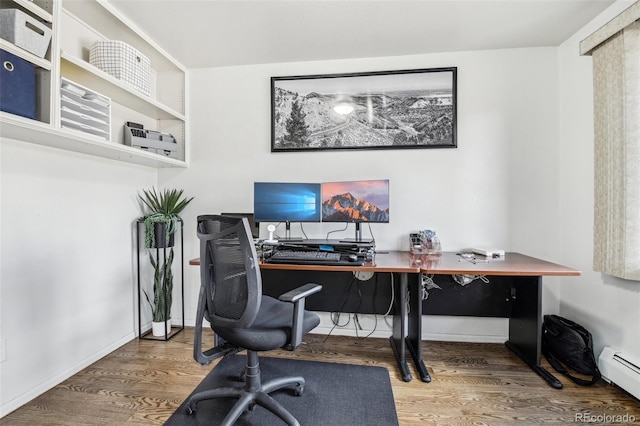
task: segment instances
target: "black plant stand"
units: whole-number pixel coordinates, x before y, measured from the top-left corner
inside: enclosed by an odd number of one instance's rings
[[[142,220],[138,220],[136,225],[137,247],[137,276],[138,298],[138,329],[139,339],[167,341],[184,329],[185,320],[184,315],[185,310],[184,303],[184,260],[183,237],[183,221],[179,219],[179,228],[175,231],[173,240],[175,240],[175,233],[180,233],[180,242],[179,247],[180,255],[177,261],[180,268],[180,276],[181,312],[181,322],[179,326],[172,325],[170,328],[165,326],[164,335],[160,336],[154,336],[151,328],[143,333],[142,326],[142,309],[148,304],[143,289],[141,277],[141,253],[147,253],[147,250],[155,250],[156,262],[162,261],[162,265],[166,264],[168,253],[173,247],[168,247],[162,243],[164,247],[160,247],[145,249],[145,225]],[[175,289],[177,275],[173,276],[173,285]],[[166,287],[162,289],[165,293],[165,300],[168,290]],[[170,315],[172,306],[168,306],[167,310]],[[173,265],[177,258],[173,258]]]

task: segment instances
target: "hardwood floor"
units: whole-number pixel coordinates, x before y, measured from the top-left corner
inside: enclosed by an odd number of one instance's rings
[[[631,419],[640,425],[640,402],[623,391],[602,381],[591,387],[580,387],[558,375],[566,387],[561,391],[550,387],[502,344],[486,344],[435,342],[424,342],[425,361],[433,380],[428,384],[415,379],[417,373],[413,369],[414,381],[402,382],[387,339],[381,339],[332,336],[308,335],[300,348],[296,352],[273,351],[267,356],[334,362],[384,366],[389,369],[400,425],[498,425],[521,424],[527,425],[585,423],[612,424],[618,415],[622,425]],[[193,329],[187,328],[171,340],[164,342],[135,339],[39,397],[0,420],[1,425],[119,425],[162,424],[214,366],[201,366],[192,359]],[[597,416],[609,416],[605,421]]]

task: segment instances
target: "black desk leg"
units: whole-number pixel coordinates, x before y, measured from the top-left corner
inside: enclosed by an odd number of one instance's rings
[[[421,341],[421,327],[422,305],[419,288],[419,283],[414,280],[411,285],[411,289],[409,292],[408,273],[400,273],[400,284],[396,290],[395,299],[395,305],[396,313],[393,324],[393,334],[390,339],[391,346],[397,361],[403,380],[407,382],[413,380],[406,359],[406,348],[412,357],[421,380],[425,382],[430,382],[431,378],[425,366],[422,358]],[[409,295],[409,308],[406,303],[407,295]]]
[[[512,309],[509,324],[509,339],[505,344],[531,368],[553,387],[560,390],[564,386],[558,379],[541,366],[541,345],[542,323],[541,305],[542,301],[542,276],[532,277],[514,277],[512,295]]]
[[[408,382],[412,380],[412,376],[410,372],[406,361],[405,342],[407,334],[408,316],[407,307],[405,302],[408,289],[406,273],[400,273],[400,285],[395,288],[395,314],[393,320],[393,333],[389,340],[400,371],[403,381]]]
[[[418,275],[417,280],[413,280],[408,286],[410,293],[409,301],[410,311],[408,315],[408,334],[406,340],[406,344],[413,359],[417,370],[423,382],[430,382],[431,378],[424,363],[422,356],[422,346],[421,342],[422,334],[421,330],[422,310],[422,300],[420,288],[422,276]],[[407,274],[403,274],[405,282],[407,280]]]

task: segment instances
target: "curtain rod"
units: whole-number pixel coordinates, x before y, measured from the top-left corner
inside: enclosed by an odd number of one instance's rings
[[[590,55],[595,48],[628,26],[640,20],[640,1],[637,1],[606,24],[597,30],[592,34],[580,42],[580,55]]]

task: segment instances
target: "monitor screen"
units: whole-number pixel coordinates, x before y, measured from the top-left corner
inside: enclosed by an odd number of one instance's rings
[[[389,180],[362,180],[360,181],[334,182],[326,182],[322,184],[322,222],[368,222],[389,223]]]
[[[259,222],[320,222],[321,216],[321,183],[295,183],[273,182],[254,182],[254,221]]]

